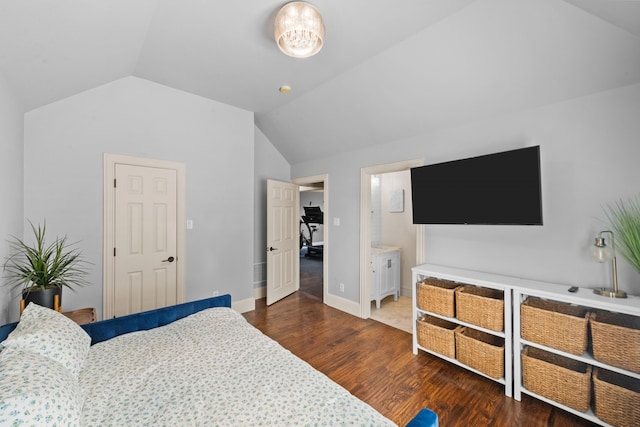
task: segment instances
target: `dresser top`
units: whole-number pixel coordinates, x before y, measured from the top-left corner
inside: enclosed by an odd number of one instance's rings
[[[629,295],[628,298],[620,299],[606,297],[595,294],[591,288],[580,288],[574,293],[567,292],[571,285],[533,280],[484,272],[430,264],[424,264],[412,268],[413,273],[429,275],[443,279],[480,286],[486,286],[496,288],[511,289],[525,295],[533,295],[558,301],[576,304],[618,312],[636,315],[640,315],[640,296]]]

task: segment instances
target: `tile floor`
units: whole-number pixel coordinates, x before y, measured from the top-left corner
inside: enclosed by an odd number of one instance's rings
[[[389,325],[412,334],[412,301],[410,297],[399,296],[398,301],[394,301],[393,296],[388,296],[381,301],[381,308],[377,310],[375,301],[372,301],[371,310],[371,318],[382,323]]]

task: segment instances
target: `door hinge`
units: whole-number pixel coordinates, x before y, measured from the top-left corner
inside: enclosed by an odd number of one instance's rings
[[[114,246],[113,253],[114,258],[116,255],[116,249]]]
[[[116,188],[116,180],[114,177],[113,184],[114,188]]]

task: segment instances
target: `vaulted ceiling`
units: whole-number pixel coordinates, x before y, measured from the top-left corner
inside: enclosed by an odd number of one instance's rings
[[[0,0],[0,73],[12,88],[24,112],[126,76],[135,76],[255,112],[255,123],[291,164],[429,132],[433,130],[633,84],[640,83],[640,0],[312,0],[326,20],[326,44],[316,57],[295,60],[280,53],[273,40],[273,17],[286,0]],[[277,88],[290,84],[292,92],[283,96]]]

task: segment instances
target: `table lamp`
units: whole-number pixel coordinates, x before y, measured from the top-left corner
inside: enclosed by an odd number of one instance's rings
[[[611,260],[612,276],[613,288],[599,288],[594,290],[594,293],[600,295],[612,298],[627,298],[626,292],[618,290],[616,257],[614,235],[612,231],[605,230],[599,233],[598,237],[595,238],[595,243],[592,250],[592,255],[594,260],[601,263]],[[611,242],[611,247],[607,246],[603,234],[610,234]]]

